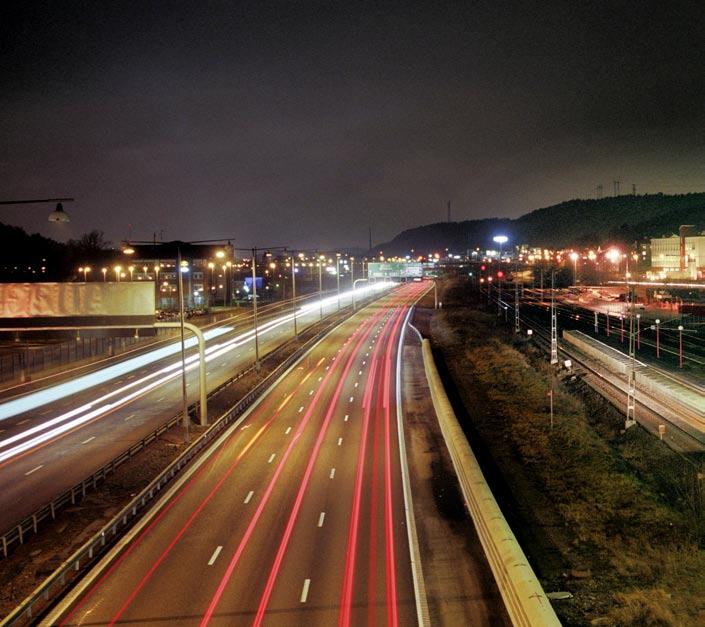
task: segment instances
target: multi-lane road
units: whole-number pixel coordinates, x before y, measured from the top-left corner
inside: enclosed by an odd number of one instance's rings
[[[148,351],[130,358],[117,360],[113,364],[13,398],[0,400],[0,469],[3,489],[0,493],[0,533],[5,531],[41,506],[90,475],[178,413],[181,399],[179,348],[177,341],[157,349]],[[211,328],[207,335],[207,386],[210,391],[217,388],[254,361],[254,333],[248,323],[232,325],[226,323]],[[258,334],[261,355],[293,337],[293,314],[289,312],[268,317],[261,321]],[[326,315],[338,309],[338,297],[324,298],[322,309],[317,299],[299,307],[297,318],[299,330],[318,321],[321,312]],[[193,349],[188,358],[188,392],[190,403],[198,399],[197,355]],[[349,305],[351,296],[348,292],[341,294],[340,306]],[[365,288],[358,288],[359,299]]]
[[[409,625],[417,623],[414,586],[407,536],[396,419],[397,354],[400,337],[410,305],[428,288],[424,283],[410,283],[378,300],[333,330],[279,380],[264,397],[214,444],[213,449],[182,477],[144,520],[109,553],[47,620],[47,624],[76,625],[136,624],[231,625],[353,625],[370,624]]]

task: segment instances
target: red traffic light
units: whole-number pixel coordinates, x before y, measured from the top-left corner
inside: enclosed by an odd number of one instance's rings
[[[480,271],[484,271],[486,270],[486,266],[485,265],[481,265],[480,269],[482,270]]]
[[[497,273],[497,277],[499,278],[503,278],[504,276],[504,272],[502,271],[498,271]]]

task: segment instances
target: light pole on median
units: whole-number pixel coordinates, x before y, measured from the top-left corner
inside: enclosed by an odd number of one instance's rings
[[[257,298],[256,275],[256,259],[257,249],[252,247],[252,259],[251,263],[252,273],[253,299],[253,316],[254,330],[255,352],[255,368],[258,372],[260,367],[259,358],[258,330],[257,311]]]
[[[353,309],[353,313],[356,309],[356,297],[355,299],[356,291],[356,284],[359,282],[368,282],[368,278],[361,278],[354,280],[353,284],[352,295]]]
[[[682,325],[678,325],[679,337],[679,368],[683,368],[683,331],[684,327]]]
[[[319,301],[320,321],[323,317],[322,296],[322,263],[326,256],[319,255],[318,261],[319,279]]]
[[[340,253],[336,253],[336,269],[337,291],[337,309],[340,310],[340,271],[339,267],[340,257]]]
[[[296,271],[295,266],[295,258],[293,254],[291,256],[291,269],[292,291],[292,305],[293,313],[294,331],[295,337],[298,337],[297,326],[296,288],[295,275]]]
[[[656,319],[655,321],[656,339],[656,357],[660,359],[660,350],[659,335],[660,323],[660,319]]]
[[[190,418],[188,412],[188,404],[186,386],[186,367],[185,344],[185,329],[184,324],[185,320],[184,309],[183,286],[183,269],[181,252],[181,248],[177,246],[177,275],[178,279],[177,283],[179,303],[180,333],[181,345],[181,362],[182,375],[181,379],[182,399],[183,425],[185,429],[185,440],[188,444],[190,440],[190,433],[189,428]]]

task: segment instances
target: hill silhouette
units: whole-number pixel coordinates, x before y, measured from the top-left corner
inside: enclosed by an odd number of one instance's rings
[[[494,218],[445,223],[436,223],[405,230],[390,241],[375,246],[372,253],[382,250],[387,255],[422,254],[442,251],[446,248],[456,253],[477,247],[483,249],[493,247],[492,237],[500,232],[510,237],[510,244],[527,244],[533,246],[560,248],[575,246],[595,246],[613,243],[629,243],[637,240],[676,233],[680,224],[693,224],[698,231],[705,230],[705,193],[691,193],[679,195],[625,195],[600,199],[574,200],[535,210],[516,219]]]

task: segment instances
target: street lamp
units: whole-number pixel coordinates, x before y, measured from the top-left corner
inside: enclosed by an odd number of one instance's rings
[[[683,364],[683,335],[682,333],[684,328],[682,325],[678,325],[679,337],[679,368],[681,368],[682,370]]]
[[[498,235],[493,237],[493,241],[499,244],[499,258],[498,256],[499,269],[497,275],[499,280],[498,291],[498,315],[502,314],[501,313],[502,289],[502,284],[503,274],[501,269],[502,259],[502,246],[508,241],[508,237],[505,235]]]
[[[638,351],[640,348],[640,322],[641,314],[637,313],[635,317],[636,317],[637,323],[636,344]]]
[[[57,203],[55,210],[48,214],[48,221],[56,223],[66,223],[70,222],[69,215],[63,210],[63,202],[73,202],[75,198],[50,198],[48,199],[13,200],[7,201],[0,201],[0,205],[36,204],[43,203]]]
[[[120,277],[122,269],[123,268],[119,265],[116,265],[113,269],[116,277],[116,280],[119,284],[120,280]]]
[[[106,267],[102,267],[101,270],[101,271],[103,275],[103,282],[106,282],[106,275],[108,270]]]
[[[660,319],[656,319],[655,321],[656,331],[656,357],[659,358],[660,356],[659,332],[660,324]]]
[[[128,271],[130,276],[130,280],[132,283],[133,279],[134,266],[130,265],[129,267],[128,265]]]
[[[340,310],[340,271],[339,267],[340,257],[340,253],[336,253],[336,269],[337,291],[337,309]]]
[[[580,255],[576,252],[571,252],[570,254],[570,258],[573,262],[574,267],[573,282],[575,284],[577,284],[577,261]]]
[[[91,271],[91,267],[89,266],[85,266],[83,267],[79,267],[79,272],[82,272],[84,276],[84,282],[87,282],[87,273]]]
[[[295,266],[295,258],[293,254],[290,256],[291,262],[291,269],[292,291],[292,305],[293,313],[294,331],[295,337],[298,337],[297,325],[296,288],[295,275],[296,271]]]
[[[322,299],[322,264],[325,259],[325,255],[320,255],[318,260],[319,280],[319,303],[320,319],[321,321],[323,316]]]

